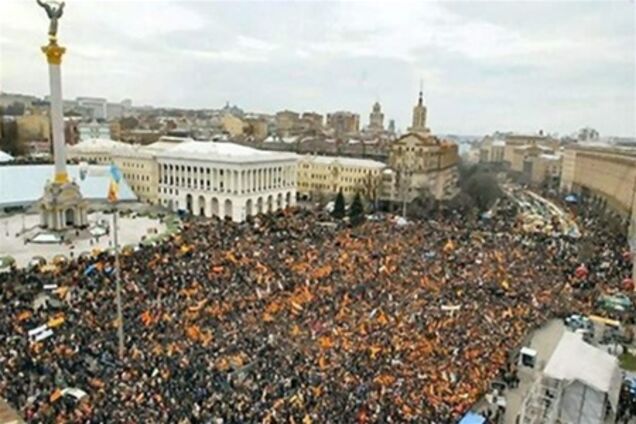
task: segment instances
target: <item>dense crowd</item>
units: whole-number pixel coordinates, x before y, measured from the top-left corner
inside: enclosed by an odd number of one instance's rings
[[[586,280],[593,282],[582,287],[575,271],[581,264],[580,240],[522,233],[513,207],[504,203],[493,220],[473,222],[449,211],[431,220],[398,226],[389,218],[352,227],[324,224],[314,212],[292,210],[240,224],[206,220],[187,220],[181,233],[156,247],[146,247],[121,256],[126,355],[118,359],[115,308],[114,258],[105,253],[92,258],[79,258],[48,274],[24,269],[0,276],[0,393],[31,422],[315,423],[420,422],[445,423],[454,422],[487,392],[489,383],[508,367],[525,336],[550,318],[574,312],[588,312],[598,292],[619,284],[630,269],[624,237],[608,232],[597,217],[587,212],[579,217],[584,236],[594,240]],[[54,334],[37,342],[30,340],[27,332],[47,322]],[[79,388],[88,394],[79,401],[63,393],[65,388]],[[41,306],[43,290],[50,297],[48,305]]]

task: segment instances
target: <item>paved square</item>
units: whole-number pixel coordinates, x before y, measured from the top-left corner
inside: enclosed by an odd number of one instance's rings
[[[39,224],[40,217],[36,214],[19,214],[0,217],[0,257],[9,256],[14,258],[18,267],[26,266],[36,256],[42,256],[48,261],[61,254],[69,258],[72,252],[75,257],[84,252],[90,252],[94,249],[98,248],[103,250],[113,247],[112,226],[113,215],[96,212],[89,215],[88,219],[92,225],[101,220],[106,220],[111,230],[109,234],[97,238],[76,240],[64,243],[25,243],[25,238],[21,235],[24,228],[28,230],[35,227]],[[162,233],[166,230],[166,225],[159,220],[141,216],[134,217],[130,216],[120,216],[118,221],[119,227],[119,243],[121,247],[130,244],[135,245],[141,241],[143,237],[152,237]]]

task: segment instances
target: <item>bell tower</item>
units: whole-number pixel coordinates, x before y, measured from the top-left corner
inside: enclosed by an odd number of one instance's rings
[[[430,133],[430,129],[426,127],[426,117],[427,111],[426,107],[423,103],[423,94],[422,83],[420,80],[420,89],[419,93],[418,102],[413,108],[412,125],[409,129],[410,132],[413,132],[426,134]]]

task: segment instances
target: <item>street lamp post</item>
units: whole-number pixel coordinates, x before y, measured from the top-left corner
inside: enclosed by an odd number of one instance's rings
[[[630,227],[628,233],[629,242],[632,261],[632,281],[636,283],[636,210],[634,206],[635,199],[636,195],[636,172],[635,172],[632,190],[631,206],[630,211]]]
[[[118,340],[118,352],[120,360],[123,359],[125,350],[124,343],[124,328],[122,308],[121,287],[121,272],[119,248],[118,237],[118,210],[114,207],[113,214],[113,237],[115,253],[115,265],[116,287],[117,326]]]

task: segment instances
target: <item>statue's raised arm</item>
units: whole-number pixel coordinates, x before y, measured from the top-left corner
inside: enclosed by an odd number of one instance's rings
[[[58,22],[59,18],[63,15],[63,11],[65,3],[64,2],[58,3],[57,1],[51,0],[44,1],[42,0],[37,0],[38,5],[45,9],[50,21],[49,32],[49,38],[56,38]]]

